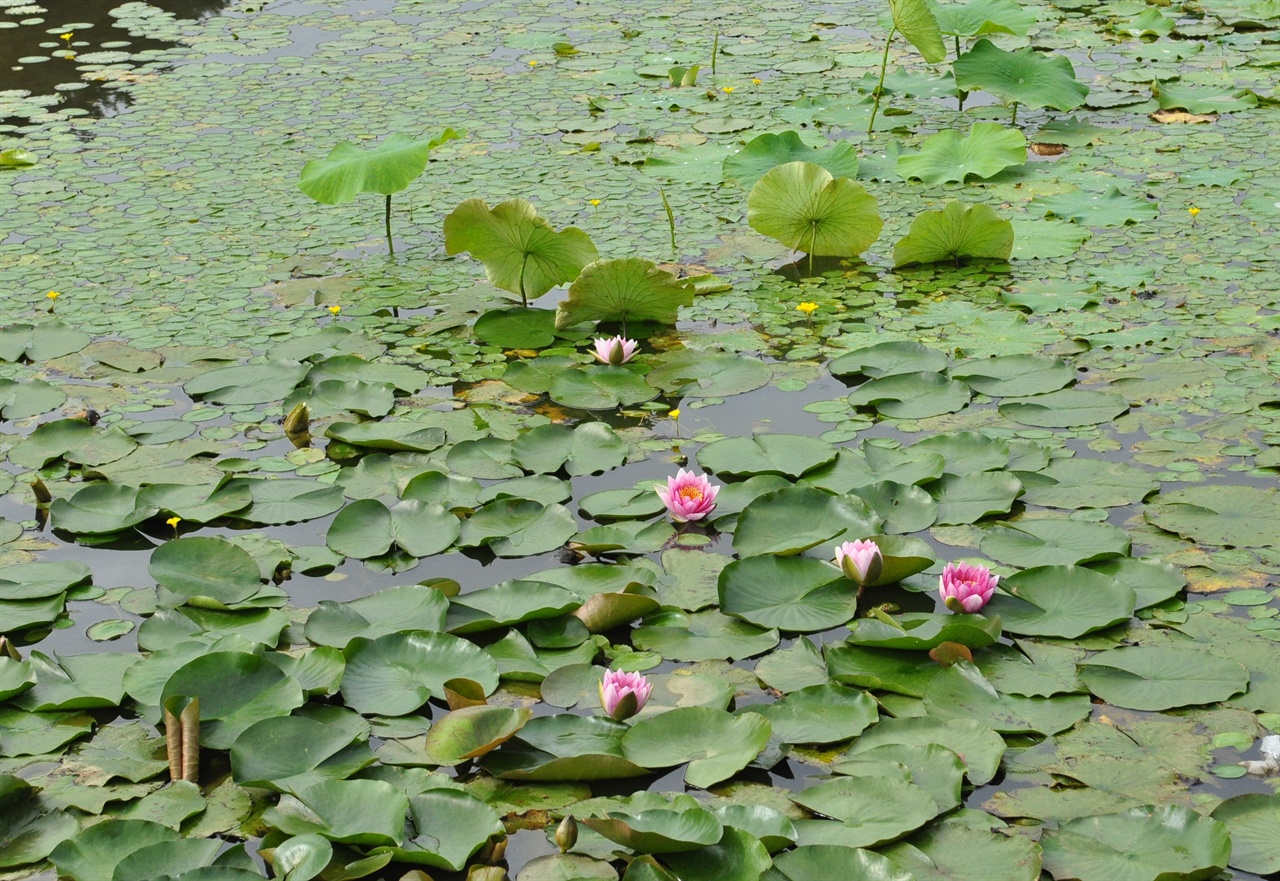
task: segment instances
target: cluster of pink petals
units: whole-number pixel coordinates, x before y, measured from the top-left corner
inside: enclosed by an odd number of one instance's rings
[[[638,343],[633,340],[625,338],[619,335],[612,338],[595,338],[594,343],[594,354],[597,360],[604,364],[616,366],[624,364],[630,360],[636,352]]]
[[[998,581],[998,576],[993,575],[987,567],[976,564],[951,562],[946,565],[940,579],[940,594],[947,608],[954,612],[976,613],[984,607],[992,597]]]
[[[873,540],[860,540],[852,542],[845,542],[835,549],[835,563],[842,570],[846,577],[860,586],[872,581],[880,575],[883,565],[883,555],[878,545]]]
[[[609,670],[605,673],[599,689],[601,705],[606,714],[617,721],[621,721],[633,715],[643,708],[652,693],[652,684],[640,673]],[[627,696],[633,696],[634,700],[627,700]]]
[[[668,511],[673,520],[680,523],[699,520],[708,515],[715,507],[715,498],[721,487],[712,484],[704,475],[696,475],[681,468],[675,477],[668,477],[668,483],[665,488],[659,487],[655,490]]]

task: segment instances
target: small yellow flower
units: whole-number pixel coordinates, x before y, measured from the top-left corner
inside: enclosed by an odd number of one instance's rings
[[[50,300],[56,300],[61,294],[57,291],[51,290],[46,294],[46,298]]]
[[[588,201],[593,207],[598,206],[602,200],[598,199],[592,199]]]
[[[341,305],[333,305],[328,307],[328,311],[333,315],[336,316],[341,312]]]
[[[678,421],[680,414],[680,408],[672,408],[668,414],[671,419]]]
[[[536,59],[534,60],[529,60],[527,64],[531,67],[535,67],[538,65],[538,61]]]
[[[178,525],[182,520],[179,516],[175,516],[170,518],[165,521],[167,525],[168,525],[176,530]]]
[[[750,81],[755,85],[761,85],[763,81],[759,78],[754,78]]]
[[[71,40],[74,35],[74,32],[67,32],[60,35],[60,38],[65,41],[69,44]]]
[[[797,310],[803,313],[807,317],[811,316],[813,312],[818,309],[818,304],[811,302],[802,302],[797,305]]]
[[[721,89],[725,94],[731,94],[735,89],[735,87],[730,86],[726,86]]]
[[[1197,207],[1192,206],[1187,209],[1193,221],[1197,217],[1201,210]]]

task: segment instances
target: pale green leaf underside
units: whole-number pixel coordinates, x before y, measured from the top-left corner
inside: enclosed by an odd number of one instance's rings
[[[1011,222],[1001,219],[995,210],[984,204],[968,205],[953,200],[940,211],[926,211],[917,216],[908,233],[894,248],[895,267],[918,263],[929,263],[966,258],[1004,260],[1010,259],[1015,235]]]
[[[429,140],[416,140],[404,134],[391,134],[374,149],[364,150],[346,141],[336,145],[325,159],[309,161],[302,170],[298,185],[300,190],[315,200],[325,204],[341,204],[352,201],[360,193],[391,195],[402,191],[424,171],[431,150],[445,142],[461,136],[449,127],[439,137]]]
[[[793,162],[776,167],[763,176],[751,190],[748,200],[748,223],[756,231],[776,239],[785,246],[814,255],[847,257],[861,253],[875,241],[883,225],[875,199],[859,184],[847,178],[835,178],[824,168],[808,162]]]

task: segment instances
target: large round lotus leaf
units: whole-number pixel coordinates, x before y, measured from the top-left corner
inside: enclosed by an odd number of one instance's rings
[[[498,672],[492,659],[470,641],[445,633],[426,632],[390,633],[375,639],[353,638],[344,649],[346,666],[340,690],[347,705],[361,713],[395,716],[411,713],[421,707],[430,697],[444,697],[445,682],[455,678],[465,678],[479,683],[487,696],[498,686]]]
[[[292,716],[264,719],[244,731],[232,747],[230,758],[233,778],[238,784],[289,792],[296,791],[320,780],[344,778],[374,761],[373,753],[361,742],[368,739],[369,723],[350,711],[335,707],[319,718]]]
[[[1159,711],[1177,707],[1217,703],[1245,690],[1249,684],[1249,672],[1241,663],[1199,649],[1170,646],[1126,646],[1102,652],[1080,662],[1079,675],[1091,692],[1111,704],[1132,709]]]
[[[1276,542],[1276,524],[1280,522],[1280,491],[1273,487],[1261,488],[1249,486],[1215,485],[1203,485],[1161,494],[1144,510],[1145,518],[1158,527],[1201,543],[1229,547],[1264,547]]]
[[[733,542],[735,552],[744,557],[768,554],[792,555],[828,541],[856,540],[879,532],[880,523],[865,502],[855,496],[837,496],[812,487],[796,486],[767,493],[756,498],[739,515]]]
[[[430,556],[448,548],[461,530],[459,519],[440,505],[413,500],[403,501],[389,509],[376,499],[362,499],[343,508],[333,520],[326,535],[326,544],[338,553],[359,559],[382,556],[395,546],[416,557]]]
[[[1115,579],[1120,583],[1133,589],[1136,597],[1136,610],[1160,603],[1177,595],[1188,583],[1183,569],[1159,559],[1135,558],[1126,557],[1092,564],[1089,568]]]
[[[760,714],[770,721],[774,737],[786,743],[795,744],[824,744],[854,738],[878,719],[878,705],[867,693],[836,684],[825,684],[805,688],[788,695],[773,704],[751,705],[742,711]]]
[[[1005,733],[1028,732],[1052,735],[1069,728],[1090,713],[1091,705],[1087,695],[1069,695],[1053,697],[1028,697],[999,694],[974,665],[965,661],[959,661],[941,672],[932,679],[924,695],[924,705],[930,716],[942,720],[979,718],[996,731]]]
[[[338,511],[345,503],[341,487],[321,485],[312,480],[300,478],[261,479],[255,478],[238,478],[227,483],[226,488],[237,490],[241,487],[247,487],[252,495],[253,502],[247,509],[236,512],[236,518],[262,525],[281,525],[325,517]]]
[[[1000,402],[999,409],[1001,414],[1021,424],[1049,428],[1062,428],[1097,425],[1108,422],[1129,410],[1129,403],[1123,396],[1113,393],[1072,389],[1063,390],[1022,398],[1011,398]]]
[[[1046,831],[1040,840],[1046,870],[1056,878],[1073,878],[1082,881],[1163,881],[1174,878],[1186,881],[1202,881],[1215,876],[1227,866],[1231,851],[1230,833],[1223,823],[1180,805],[1138,807],[1121,813],[1078,818],[1060,824],[1056,830]]]
[[[323,160],[310,160],[302,169],[298,184],[300,190],[317,201],[326,204],[341,204],[352,201],[359,193],[391,195],[403,190],[424,171],[431,150],[444,142],[460,137],[453,129],[445,129],[440,136],[427,140],[417,140],[405,134],[393,133],[372,149],[362,149],[344,140],[335,146]]]
[[[922,211],[913,222],[908,234],[894,246],[895,267],[942,262],[953,262],[957,265],[967,259],[1008,261],[1014,247],[1014,228],[1010,221],[1003,219],[989,206],[980,204],[968,205],[953,200],[942,211]]]
[[[1027,143],[1022,132],[997,123],[976,122],[966,137],[951,128],[926,137],[918,152],[899,155],[896,171],[905,180],[918,179],[927,184],[963,182],[970,174],[985,180],[1007,168],[1025,164]],[[948,256],[956,258],[967,256],[1007,259],[1013,245],[1013,230],[1008,221],[1002,221],[990,206],[965,204],[952,200],[940,211],[923,212],[917,216],[908,235],[894,248],[895,265],[935,262]]]
[[[1006,104],[1019,104],[1030,107],[1049,107],[1064,111],[1080,107],[1089,92],[1089,87],[1076,79],[1072,62],[1064,55],[1051,55],[1027,48],[1012,52],[998,48],[988,40],[982,39],[954,61],[955,87],[968,91],[981,89],[991,92]]]
[[[936,521],[937,525],[960,525],[973,523],[987,516],[1008,514],[1012,508],[1014,502],[1023,490],[1021,482],[1011,474],[992,472],[977,472],[959,475],[950,472],[926,488],[938,503],[938,513]]]
[[[1026,491],[1022,499],[1029,504],[1066,509],[1117,507],[1139,503],[1160,486],[1146,471],[1127,464],[1079,457],[1053,459],[1046,468],[1034,474],[1026,474],[1022,478]]]
[[[855,178],[858,170],[857,152],[851,143],[840,141],[820,149],[807,145],[796,131],[785,131],[778,133],[764,133],[756,136],[742,149],[725,159],[721,168],[725,181],[734,181],[748,191],[766,173],[779,165],[797,161],[804,161],[824,167],[833,177]]]
[[[933,12],[933,5],[922,0],[890,0],[889,4],[894,28],[911,42],[927,63],[934,64],[943,61],[946,56],[946,49],[941,36],[938,22]]]
[[[287,715],[306,701],[299,684],[281,672],[277,666],[261,656],[240,652],[216,652],[198,657],[184,665],[169,677],[161,694],[160,705],[175,696],[198,697],[200,704],[200,744],[213,749],[229,750],[243,731],[263,719]]]
[[[786,247],[813,255],[847,257],[862,253],[876,240],[883,225],[875,199],[859,184],[846,177],[836,178],[822,166],[807,162],[790,162],[771,169],[751,189],[748,199],[748,223],[756,231],[779,241]]]
[[[975,787],[985,785],[995,777],[1006,747],[1004,740],[994,731],[982,722],[970,719],[946,720],[924,717],[884,719],[870,728],[852,743],[848,754],[850,758],[888,744],[904,744],[926,746],[933,743],[946,747],[962,758],[966,768],[966,776]]]
[[[336,422],[326,427],[325,436],[353,446],[397,452],[428,452],[442,446],[447,438],[444,430],[437,427],[424,427],[411,421],[357,423]]]
[[[608,818],[584,818],[581,822],[608,839],[640,853],[663,854],[692,850],[714,844],[722,837],[723,825],[713,813],[701,807],[692,807],[685,810],[651,809],[632,814],[621,812],[610,812]]]
[[[309,370],[309,366],[292,362],[277,361],[268,363],[239,365],[219,368],[202,373],[187,382],[183,387],[184,391],[193,398],[224,404],[256,404],[283,401],[304,378]]]
[[[857,591],[834,566],[826,562],[809,558],[763,555],[733,561],[719,574],[718,591],[721,611],[763,627],[795,632],[815,632],[841,626],[855,616],[857,604]]]
[[[883,529],[888,533],[903,534],[922,531],[933,524],[937,515],[937,502],[924,490],[916,486],[887,481],[877,482],[854,488],[850,493],[866,502],[874,514],[883,521]]]
[[[597,250],[586,233],[573,226],[558,232],[526,200],[517,198],[498,203],[491,211],[483,199],[469,199],[461,203],[444,219],[445,250],[450,255],[468,252],[484,264],[488,280],[498,287],[517,294],[525,301],[539,297],[554,287],[574,280],[586,265],[598,257]]]
[[[869,881],[916,881],[914,876],[898,868],[885,857],[863,848],[836,844],[812,844],[802,846],[777,856],[769,873],[763,876],[764,881],[812,881],[816,879],[865,879]]]
[[[757,357],[749,357],[727,352],[682,350],[656,357],[654,369],[645,376],[647,382],[669,394],[685,397],[724,397],[754,390],[768,383],[773,375],[772,369]]]
[[[150,845],[179,839],[179,832],[161,824],[145,820],[108,820],[87,828],[54,848],[50,856],[60,876],[67,876],[77,881],[100,881],[111,878],[116,865],[130,854]]]
[[[809,471],[831,462],[836,458],[837,450],[832,444],[808,436],[785,434],[765,434],[748,437],[727,438],[709,443],[699,451],[697,459],[700,466],[717,474],[740,475],[778,474],[796,478]]]
[[[909,781],[929,794],[942,813],[961,805],[964,763],[955,752],[941,745],[886,744],[849,757],[832,765],[833,772],[854,777],[877,776],[900,778],[901,768],[907,771]]]
[[[646,624],[632,631],[632,643],[637,649],[658,652],[666,659],[693,662],[717,659],[746,658],[773,648],[779,641],[778,631],[774,629],[767,630],[722,614],[715,609],[689,614],[686,620],[665,620],[657,624]]]
[[[891,841],[919,827],[936,815],[939,809],[934,800],[925,790],[901,779],[881,776],[839,777],[790,795],[794,802],[817,814],[837,820],[849,827],[848,831],[840,830],[841,840],[855,846],[869,847]]]
[[[1275,835],[1280,826],[1280,796],[1251,793],[1229,798],[1214,809],[1211,816],[1227,826],[1231,839],[1231,854],[1229,865],[1238,870],[1263,875],[1280,872],[1280,836]]]
[[[765,845],[752,834],[737,828],[727,827],[719,841],[707,847],[670,854],[664,860],[682,881],[759,881],[761,874],[772,864]]]
[[[1046,518],[1033,520],[1023,520],[1005,525],[991,527],[983,536],[979,546],[982,553],[1000,562],[1019,567],[1031,567],[1041,565],[1073,565],[1126,556],[1130,547],[1129,535],[1123,530],[1110,524]]]
[[[129,528],[154,516],[159,509],[151,505],[139,504],[139,490],[135,487],[103,483],[96,483],[81,488],[72,497],[54,499],[49,509],[50,521],[53,528],[80,535],[107,534]]]
[[[390,851],[395,861],[453,871],[461,871],[470,857],[492,838],[504,834],[503,826],[495,809],[471,794],[444,788],[437,788],[412,796],[408,801],[413,835],[400,848],[374,848],[374,853]]]
[[[941,352],[911,341],[888,341],[853,350],[841,355],[830,362],[828,368],[834,376],[850,375],[877,378],[906,373],[927,372],[940,372],[947,366],[946,356]]]
[[[585,266],[569,288],[568,297],[557,305],[556,328],[567,328],[585,321],[619,321],[650,321],[671,325],[676,322],[679,307],[692,305],[696,288],[648,260],[637,257],[596,261]]]
[[[262,820],[289,835],[318,834],[332,841],[360,845],[398,845],[402,842],[409,803],[404,793],[389,783],[379,780],[335,780],[316,783],[291,795],[283,795],[278,804],[265,810]]]
[[[1026,569],[1002,580],[1000,586],[1005,593],[997,593],[985,609],[987,614],[1000,616],[1007,630],[1021,635],[1075,638],[1089,632],[1128,621],[1137,605],[1133,590],[1115,579],[1083,567],[1053,565]]]
[[[532,709],[526,707],[514,708],[477,705],[455,710],[437,721],[428,733],[425,745],[427,759],[439,765],[457,765],[467,760],[484,756],[514,736],[532,717]]]
[[[564,406],[588,410],[609,410],[645,402],[657,397],[658,391],[646,383],[643,377],[626,367],[616,366],[593,365],[584,368],[578,367],[557,373],[550,383],[548,393],[552,400]]]
[[[626,757],[637,764],[652,769],[666,768],[689,761],[684,777],[688,785],[706,788],[731,776],[741,770],[763,750],[770,738],[770,724],[762,717],[751,713],[738,716],[712,708],[692,707],[678,709],[636,722],[623,738],[623,746]]]
[[[272,861],[274,871],[281,874],[283,881],[309,881],[321,873],[328,865],[332,858],[332,846],[327,838],[314,834],[305,834],[289,838],[275,847]]]
[[[455,633],[470,633],[523,623],[530,620],[553,618],[578,608],[581,604],[580,596],[564,588],[537,581],[513,580],[453,598],[446,620],[446,629]]]
[[[905,841],[892,844],[880,851],[897,866],[917,881],[989,881],[994,866],[1000,866],[1003,881],[1037,881],[1041,876],[1041,853],[1037,844],[1025,836],[1004,831],[1005,826],[985,812],[966,809],[925,828]]]
[[[317,645],[345,648],[352,639],[358,637],[373,639],[395,632],[409,630],[442,631],[449,603],[448,598],[440,590],[424,585],[409,585],[392,588],[342,603],[322,600],[308,618],[305,627],[306,639]]]
[[[564,468],[570,476],[590,475],[610,470],[624,464],[629,448],[609,425],[599,422],[586,422],[573,429],[557,424],[538,426],[523,434],[513,442],[513,453],[522,467],[536,474],[549,474]]]
[[[938,4],[931,7],[939,24],[939,28],[944,35],[967,37],[996,33],[1026,35],[1029,29],[1036,25],[1037,21],[1034,11],[1024,8],[1013,0],[972,0],[967,3]]]
[[[990,616],[963,614],[905,613],[895,617],[900,627],[895,627],[877,618],[865,618],[855,621],[847,641],[852,644],[871,647],[926,651],[934,648],[943,642],[958,643],[973,648],[981,648],[994,644],[1001,635],[1001,618],[997,615]]]
[[[217,839],[186,838],[173,841],[158,842],[139,849],[128,855],[118,863],[112,876],[113,881],[129,881],[140,878],[157,879],[167,877],[187,876],[188,871],[210,866],[224,843]],[[179,781],[174,785],[195,785],[183,781]]]
[[[463,547],[486,545],[499,557],[532,556],[550,551],[564,544],[578,529],[571,514],[560,504],[544,505],[534,501],[521,499],[504,499],[487,504],[463,523],[459,543]]]
[[[853,407],[873,406],[880,414],[896,418],[921,419],[958,411],[968,403],[971,392],[966,385],[932,372],[917,372],[896,374],[868,381],[849,394],[846,401]]]
[[[36,379],[23,382],[17,382],[6,379],[0,379],[0,419],[11,420],[22,419],[41,414],[60,406],[67,399],[64,391],[42,380]]]
[[[977,392],[998,397],[1038,395],[1058,390],[1073,382],[1075,372],[1069,364],[1057,357],[1035,354],[1009,355],[967,361],[950,370],[951,377],[964,382]],[[1075,459],[1063,459],[1058,462],[1071,462]]]
[[[930,681],[942,668],[926,655],[891,649],[868,648],[845,644],[827,647],[825,654],[831,679],[836,682],[916,697],[921,697]]]
[[[473,330],[477,338],[505,349],[537,349],[550,345],[555,339],[555,313],[549,310],[515,307],[487,311],[476,320]]]
[[[762,805],[729,803],[713,807],[712,811],[723,824],[746,832],[760,840],[768,852],[773,853],[794,844],[796,837],[796,832],[791,819],[777,809]]]
[[[150,576],[164,588],[185,598],[194,605],[209,605],[218,608],[233,606],[256,594],[262,586],[259,565],[246,550],[222,538],[197,536],[174,539],[158,546],[152,553],[148,568]]]

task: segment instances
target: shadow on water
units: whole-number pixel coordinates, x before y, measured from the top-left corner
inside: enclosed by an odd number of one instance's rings
[[[28,106],[33,114],[42,106],[49,112],[79,111],[73,115],[88,115],[99,118],[119,114],[133,102],[129,92],[118,88],[118,81],[96,81],[83,76],[105,66],[115,69],[135,67],[144,59],[150,64],[155,54],[179,45],[173,42],[131,35],[126,24],[109,13],[120,6],[119,0],[49,0],[37,14],[30,6],[0,8],[0,114],[6,114],[3,92],[13,91],[36,99]],[[149,7],[182,20],[199,21],[223,11],[231,0],[151,0]],[[11,107],[8,115],[0,116],[0,133],[20,134],[20,127],[30,122],[27,109],[14,114]]]

